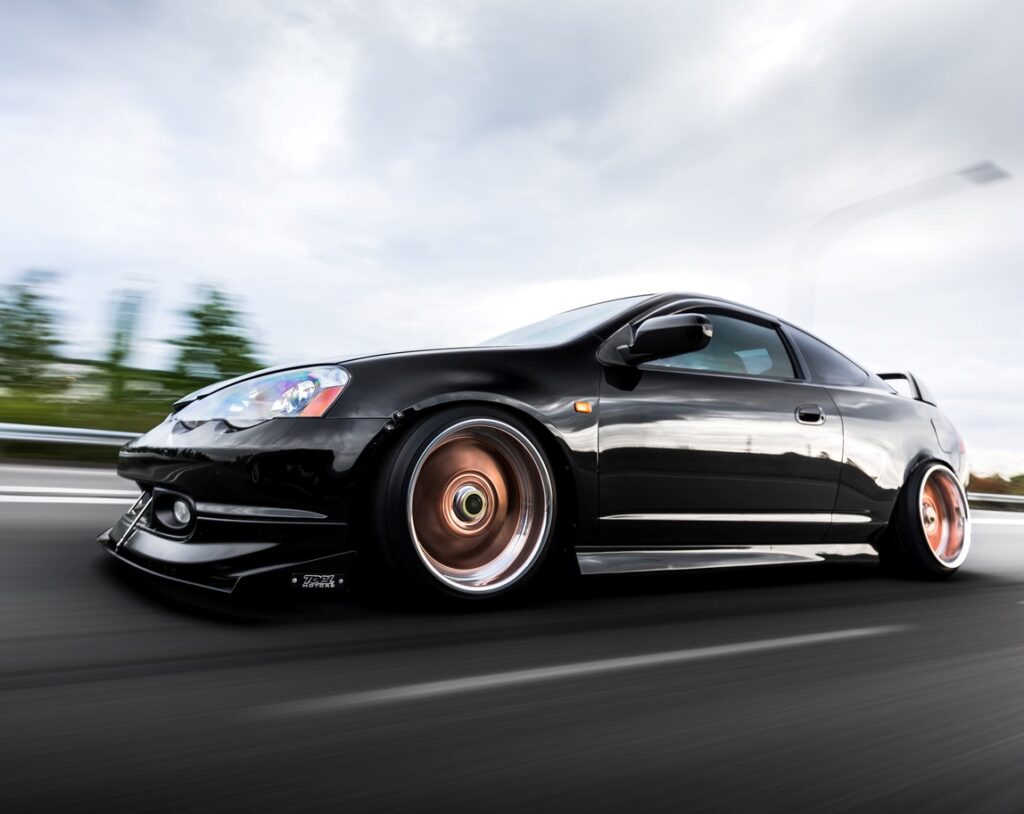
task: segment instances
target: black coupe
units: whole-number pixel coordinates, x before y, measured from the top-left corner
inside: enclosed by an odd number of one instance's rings
[[[613,300],[572,310],[472,347],[379,355],[262,372],[210,386],[181,399],[164,422],[120,451],[118,472],[143,490],[138,502],[99,541],[114,556],[151,574],[228,593],[243,584],[282,584],[323,591],[373,572],[386,584],[467,599],[491,598],[522,590],[538,575],[554,550],[565,551],[583,574],[777,564],[877,552],[893,568],[920,578],[942,578],[958,570],[968,553],[970,533],[963,440],[912,374],[872,374],[809,333],[765,313],[706,295],[660,294]],[[887,382],[902,377],[903,395]]]

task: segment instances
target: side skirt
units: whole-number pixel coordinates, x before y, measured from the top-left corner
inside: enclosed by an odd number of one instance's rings
[[[586,548],[577,550],[577,560],[582,575],[635,573],[787,564],[841,560],[877,560],[877,552],[868,544],[817,544],[819,545],[715,547],[678,549],[618,549]]]

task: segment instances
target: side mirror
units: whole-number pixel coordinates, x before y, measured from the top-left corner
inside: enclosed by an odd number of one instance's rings
[[[639,325],[636,330],[631,344],[618,348],[626,362],[635,364],[701,350],[707,346],[714,334],[710,318],[700,314],[677,314],[650,318]]]

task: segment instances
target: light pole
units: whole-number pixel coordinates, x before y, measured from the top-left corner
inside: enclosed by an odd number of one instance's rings
[[[821,259],[827,247],[844,233],[860,223],[932,200],[950,195],[968,188],[1011,179],[1012,175],[994,163],[987,160],[964,168],[915,183],[838,209],[816,221],[803,234],[796,244],[791,264],[790,285],[790,312],[794,319],[810,327],[813,320],[818,274]]]

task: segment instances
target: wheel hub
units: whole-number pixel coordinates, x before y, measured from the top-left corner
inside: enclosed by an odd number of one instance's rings
[[[486,496],[478,486],[470,484],[459,487],[456,491],[453,501],[453,509],[458,519],[467,524],[476,522],[484,515],[487,505]]]
[[[935,507],[930,501],[926,501],[922,507],[922,518],[927,533],[930,533],[936,524],[938,519]]]
[[[497,508],[498,490],[486,476],[477,472],[459,473],[446,487],[441,498],[441,512],[448,530],[457,533],[476,533],[483,530],[496,515],[492,508]]]

